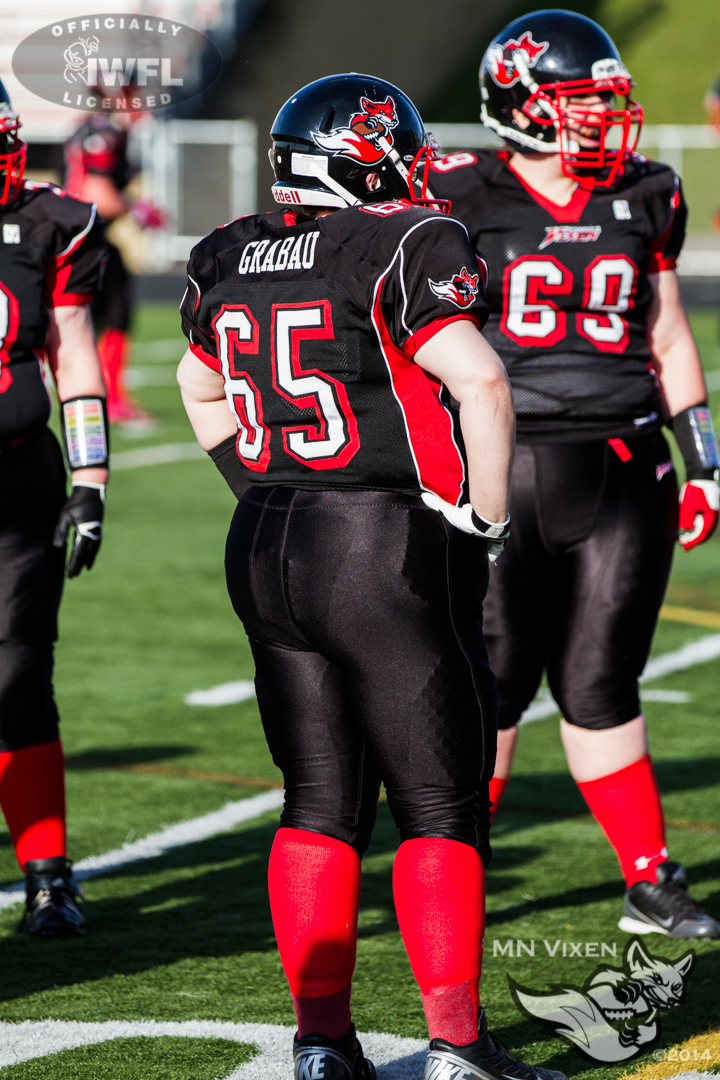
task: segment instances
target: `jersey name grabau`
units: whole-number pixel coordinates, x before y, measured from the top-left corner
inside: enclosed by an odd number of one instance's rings
[[[469,241],[465,227],[450,217],[400,201],[340,210],[316,220],[287,211],[244,217],[216,230],[193,250],[188,266],[189,283],[182,305],[183,329],[196,356],[223,375],[227,400],[238,424],[236,450],[250,483],[316,489],[345,487],[394,491],[416,495],[427,489],[456,505],[466,499],[466,462],[456,414],[445,386],[414,363],[414,353],[447,323],[468,317],[481,327],[485,321],[484,266]]]
[[[41,430],[50,418],[51,403],[43,368],[49,308],[91,303],[99,286],[104,261],[105,247],[94,206],[70,198],[54,186],[24,181],[17,201],[0,208],[0,441],[12,440]]]
[[[521,441],[561,441],[626,435],[659,427],[660,397],[647,338],[647,320],[653,294],[647,274],[674,268],[684,237],[686,210],[677,176],[669,167],[634,156],[612,189],[576,190],[568,206],[560,207],[529,188],[510,166],[508,152],[481,150],[451,154],[433,164],[432,192],[452,201],[452,212],[467,225],[472,242],[483,250],[489,269],[488,298],[490,313],[485,335],[504,361],[511,379]]]

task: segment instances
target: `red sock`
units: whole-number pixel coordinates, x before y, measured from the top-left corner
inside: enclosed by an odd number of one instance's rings
[[[22,870],[28,860],[46,859],[65,855],[65,811],[64,760],[60,739],[52,742],[0,753],[0,806],[6,819],[19,864]]]
[[[443,1038],[457,1045],[466,1045],[476,1040],[479,1009],[479,982],[481,970],[485,904],[484,868],[478,852],[468,845],[452,840],[429,838],[408,840],[401,844],[394,863],[393,888],[398,921],[413,972],[420,987],[430,1038]]]
[[[275,838],[269,862],[269,894],[274,928],[283,968],[289,983],[298,1022],[298,1037],[315,1034],[335,1039],[342,1038],[349,1029],[351,983],[356,957],[357,924],[360,890],[360,857],[348,844],[324,835],[297,829],[279,828]]]
[[[108,393],[107,405],[109,410],[114,414],[120,411],[130,409],[131,403],[124,386],[124,375],[129,349],[129,335],[120,330],[113,328],[107,328],[100,337],[98,341],[98,352],[101,362],[103,376]]]
[[[668,856],[661,802],[649,754],[634,763],[614,773],[595,780],[577,784],[590,810],[600,825],[616,853],[628,888],[640,880],[656,881],[655,867]]]
[[[492,804],[491,809],[491,821],[494,820],[495,815],[499,806],[508,784],[508,778],[502,778],[497,776],[493,776],[489,785],[489,796]]]

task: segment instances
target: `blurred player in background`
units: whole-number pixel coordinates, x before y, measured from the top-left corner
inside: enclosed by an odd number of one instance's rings
[[[716,128],[720,129],[720,75],[708,92],[705,98],[705,106],[709,121]]]
[[[107,475],[108,445],[105,394],[89,309],[99,286],[105,254],[104,241],[94,206],[76,201],[52,185],[23,181],[26,149],[18,137],[19,119],[13,112],[4,87],[0,84],[0,523],[0,803],[26,883],[25,927],[34,935],[84,934],[86,923],[77,903],[80,894],[66,860],[64,765],[52,684],[53,652],[64,575],[66,539],[74,527],[74,543],[67,570],[69,578],[92,566],[100,545]],[[68,500],[60,445],[47,427],[52,404],[43,369],[44,350],[55,379],[73,491]]]
[[[274,928],[298,1019],[294,1076],[368,1080],[377,1074],[361,1052],[350,1017],[351,980],[355,963],[361,858],[369,843],[381,780],[402,838],[392,880],[399,924],[425,1008],[431,1040],[425,1075],[547,1080],[555,1074],[516,1061],[492,1041],[478,996],[490,811],[487,788],[496,746],[495,692],[479,625],[488,564],[507,537],[506,495],[514,429],[510,391],[501,363],[478,331],[485,319],[483,269],[461,223],[425,205],[418,206],[410,174],[426,165],[427,139],[420,117],[403,92],[381,80],[351,74],[320,80],[299,91],[280,111],[273,127],[274,196],[287,210],[238,220],[215,231],[192,251],[181,318],[191,346],[180,365],[179,380],[194,431],[237,493],[252,483],[241,498],[227,539],[226,568],[230,596],[251,640],[261,716],[271,752],[285,779],[285,806],[270,858],[269,887]],[[449,407],[448,390],[461,402],[459,426]]]
[[[718,520],[718,456],[699,355],[684,311],[674,266],[684,238],[686,211],[677,176],[670,168],[632,154],[643,113],[629,97],[632,84],[612,41],[597,24],[573,12],[548,10],[521,17],[506,27],[489,46],[481,65],[482,120],[506,141],[508,150],[453,154],[434,164],[433,191],[450,200],[490,265],[488,339],[504,360],[512,385],[518,421],[518,446],[511,488],[512,539],[490,583],[483,625],[500,698],[498,757],[490,795],[496,808],[510,776],[520,717],[536,694],[544,670],[562,714],[561,734],[571,773],[618,856],[628,889],[620,927],[629,932],[657,932],[677,937],[719,937],[720,926],[690,898],[682,866],[668,860],[662,810],[637,691],[668,580],[678,525],[678,493],[670,452],[660,427],[670,425],[685,460],[686,481],[680,494],[680,543],[686,551],[708,539]]]
[[[143,113],[115,109],[111,112],[95,113],[83,119],[65,146],[66,172],[63,189],[76,198],[96,204],[101,221],[107,225],[128,213],[141,228],[159,228],[164,222],[164,216],[149,202],[129,200],[123,192],[137,171],[130,164],[127,151],[128,131]],[[149,416],[128,395],[124,380],[130,353],[130,331],[133,304],[131,276],[116,245],[108,242],[108,259],[102,288],[91,308],[98,339],[98,349],[108,393],[108,414],[112,422],[147,420]],[[102,95],[114,101],[119,96],[133,93],[131,87],[103,88]]]

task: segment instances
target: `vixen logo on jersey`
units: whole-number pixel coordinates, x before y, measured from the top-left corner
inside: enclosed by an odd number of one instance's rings
[[[386,155],[386,151],[378,142],[382,138],[392,146],[393,142],[392,130],[398,125],[397,110],[392,97],[388,96],[384,102],[374,102],[364,97],[360,98],[360,112],[354,114],[350,119],[350,126],[335,128],[326,133],[320,132],[311,132],[314,141],[322,149],[334,152],[334,156],[343,156],[351,158],[369,166],[379,163]]]
[[[511,87],[521,78],[516,69],[514,58],[515,52],[523,52],[526,66],[530,69],[535,67],[539,59],[549,47],[549,42],[536,43],[533,39],[531,31],[526,31],[517,41],[511,38],[506,43],[493,45],[488,51],[488,67],[493,80],[502,87]]]
[[[477,298],[479,290],[479,274],[471,275],[464,266],[460,273],[449,280],[438,282],[428,279],[428,283],[432,291],[438,298],[447,300],[460,308],[467,308]]]
[[[553,243],[572,243],[577,242],[584,243],[597,241],[603,231],[601,226],[592,226],[570,225],[565,224],[545,228],[546,237],[538,246],[540,251]]]

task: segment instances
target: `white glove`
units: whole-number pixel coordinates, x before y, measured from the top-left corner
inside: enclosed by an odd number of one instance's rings
[[[485,541],[489,561],[494,564],[502,552],[509,536],[510,524],[510,514],[503,524],[487,521],[474,512],[470,502],[458,507],[442,499],[433,492],[423,492],[421,498],[428,507],[441,513],[455,527],[467,534],[477,536]]]

